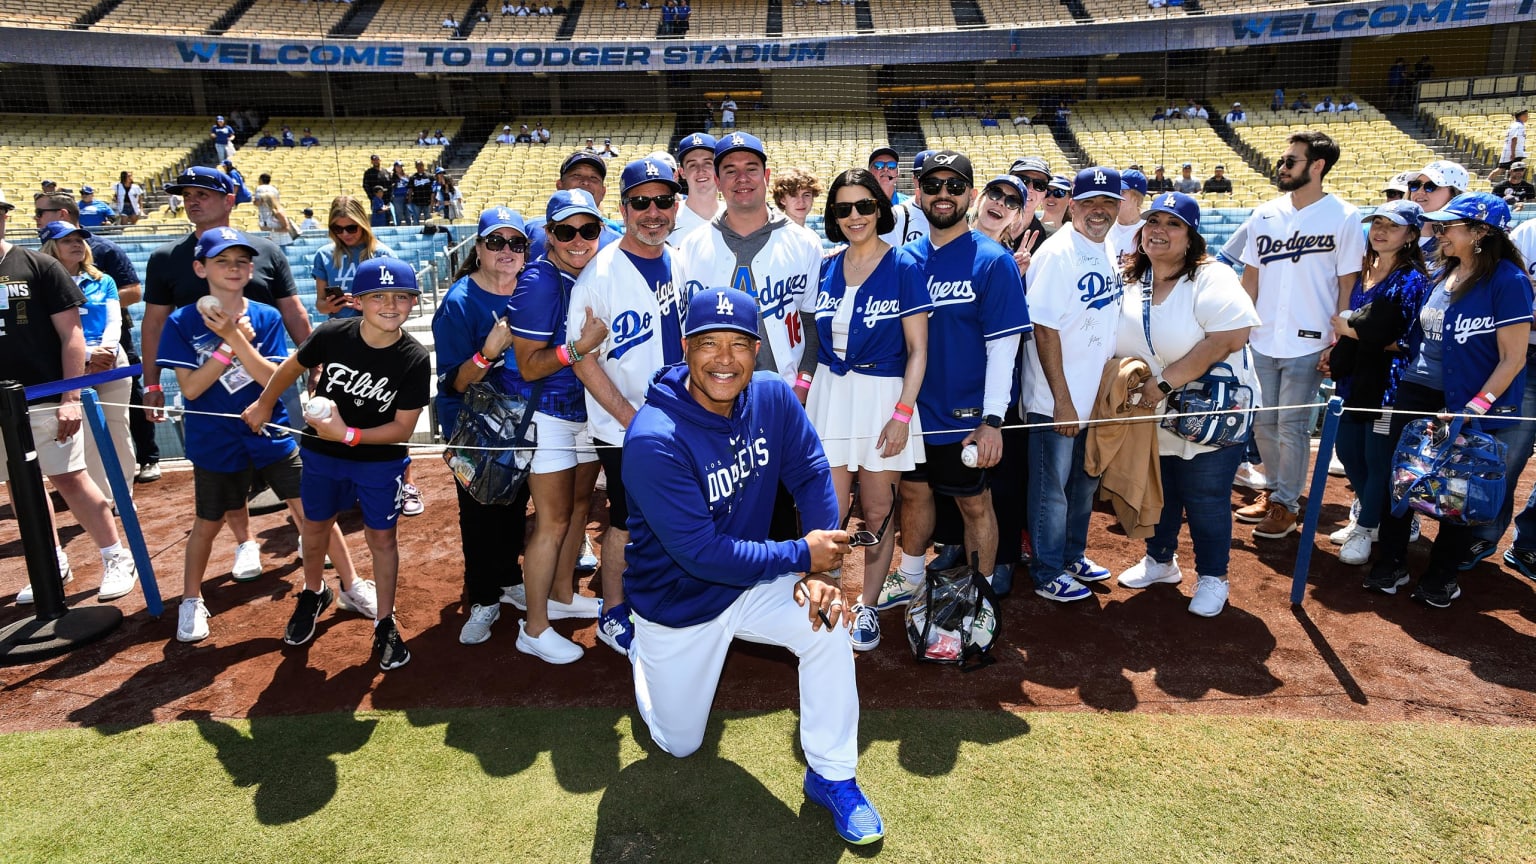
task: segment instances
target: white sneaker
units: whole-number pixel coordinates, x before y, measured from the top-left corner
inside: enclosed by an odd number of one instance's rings
[[[196,642],[207,638],[209,634],[208,619],[210,615],[202,598],[185,598],[179,606],[176,639],[181,642]]]
[[[519,634],[516,641],[516,648],[523,653],[530,654],[553,664],[566,664],[574,662],[582,657],[584,652],[581,646],[577,645],[556,632],[552,627],[547,629],[537,637],[529,637],[526,632],[526,621],[519,620]]]
[[[461,629],[459,640],[462,644],[470,645],[483,643],[489,639],[491,632],[491,627],[500,617],[499,604],[484,605],[474,604],[471,608],[469,618]]]
[[[1345,526],[1331,533],[1328,538],[1333,545],[1343,545],[1358,528],[1358,520],[1360,509],[1359,499],[1355,498],[1351,506],[1349,519]],[[1373,542],[1376,538],[1376,529],[1370,529]]]
[[[1345,468],[1340,460],[1336,450],[1331,456],[1328,471],[1328,475],[1336,477],[1345,477],[1346,473]]]
[[[516,585],[503,587],[500,602],[512,605],[519,610],[526,612],[527,608],[525,584],[520,583]]]
[[[1176,584],[1182,580],[1182,572],[1178,565],[1176,556],[1167,563],[1159,562],[1149,556],[1145,556],[1137,563],[1118,576],[1117,581],[1123,587],[1138,589],[1161,583]]]
[[[66,585],[74,580],[73,573],[67,558],[60,555],[58,559],[61,582]],[[34,593],[30,581],[18,593],[15,602],[19,605],[28,605],[34,602]]]
[[[298,548],[297,553],[301,569],[304,553],[304,545],[302,537],[299,537],[297,545]],[[331,557],[327,552],[324,561],[324,569],[334,569],[334,564]]]
[[[575,618],[597,618],[601,611],[601,601],[596,598],[574,594],[571,603],[564,603],[551,599],[547,602],[547,615],[550,620],[555,620]]]
[[[103,602],[124,596],[132,592],[138,583],[136,568],[131,556],[125,552],[116,554],[104,562],[104,569],[102,581],[97,600]]]
[[[262,569],[259,544],[255,541],[247,541],[238,545],[236,549],[234,564],[231,571],[232,579],[237,582],[247,582],[259,578],[262,574]]]
[[[1357,528],[1342,544],[1338,557],[1339,562],[1348,565],[1360,565],[1369,562],[1373,542],[1376,538],[1376,529]]]
[[[592,572],[598,568],[599,562],[590,538],[584,535],[575,568],[578,572]]]
[[[1244,462],[1239,467],[1233,483],[1257,491],[1267,490],[1267,479],[1260,469],[1249,463]]]
[[[1197,587],[1188,607],[1191,613],[1204,617],[1213,617],[1219,614],[1225,607],[1229,592],[1229,583],[1220,577],[1200,575],[1197,578]]]
[[[336,596],[336,602],[340,609],[358,614],[371,620],[378,618],[376,585],[374,581],[354,578],[351,588],[340,591]]]

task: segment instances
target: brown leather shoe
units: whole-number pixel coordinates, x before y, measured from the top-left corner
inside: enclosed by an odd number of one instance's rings
[[[1271,505],[1263,520],[1253,529],[1253,536],[1257,538],[1272,539],[1281,539],[1297,529],[1297,514],[1290,511],[1283,505],[1276,503]]]
[[[1268,491],[1261,491],[1253,503],[1239,508],[1234,512],[1234,516],[1238,521],[1246,523],[1258,523],[1264,519],[1270,508]]]

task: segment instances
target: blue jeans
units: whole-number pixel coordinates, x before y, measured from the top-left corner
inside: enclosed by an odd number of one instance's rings
[[[1536,422],[1516,423],[1508,435],[1500,434],[1499,438],[1507,444],[1505,463],[1507,483],[1506,496],[1495,523],[1474,528],[1474,537],[1497,543],[1502,537],[1511,522],[1516,485],[1536,445]],[[1536,416],[1536,345],[1528,348],[1520,416],[1531,417]],[[1536,513],[1528,518],[1527,538],[1529,543],[1536,544]],[[1521,515],[1531,511],[1531,505],[1528,501]],[[1520,532],[1517,526],[1517,539]]]
[[[408,214],[408,206],[405,198],[401,197],[392,198],[392,208],[394,216],[394,224],[398,226],[410,224]]]
[[[1161,516],[1152,536],[1146,540],[1146,555],[1163,564],[1172,561],[1177,549],[1181,527],[1187,518],[1197,574],[1225,577],[1228,571],[1232,533],[1231,488],[1237,469],[1245,454],[1245,446],[1235,445],[1202,453],[1188,460],[1173,456],[1160,456],[1164,504]]]
[[[409,222],[411,225],[421,224],[428,218],[430,218],[430,205],[420,205],[408,202],[407,207]]]
[[[1031,574],[1037,588],[1048,584],[1084,555],[1094,494],[1099,482],[1084,471],[1086,431],[1081,429],[1075,437],[1064,437],[1049,429],[1031,430],[1028,446],[1029,473],[1028,480],[1029,507],[1028,522],[1035,553],[1031,568]],[[1054,418],[1030,412],[1026,421],[1031,424],[1050,423]]]
[[[1263,458],[1264,472],[1270,488],[1270,502],[1281,504],[1294,513],[1310,467],[1310,407],[1283,411],[1261,410],[1255,414],[1255,441]],[[1294,358],[1271,358],[1255,350],[1252,355],[1261,389],[1263,406],[1308,405],[1316,402],[1323,375],[1316,369],[1322,351]]]
[[[1384,433],[1378,434],[1374,431],[1375,419],[1361,414],[1345,414],[1340,420],[1336,442],[1336,450],[1350,484],[1360,502],[1359,527],[1378,528],[1387,501],[1390,484],[1391,460],[1396,441]]]

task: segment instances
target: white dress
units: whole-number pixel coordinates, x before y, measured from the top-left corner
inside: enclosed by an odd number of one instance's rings
[[[850,471],[908,471],[925,460],[920,417],[915,412],[909,425],[908,445],[898,454],[888,459],[881,456],[877,441],[901,396],[903,378],[867,375],[853,370],[841,376],[822,368],[815,376],[806,404],[807,413],[822,439],[830,467],[845,467]],[[846,355],[850,325],[860,286],[848,286],[832,322],[833,352],[842,358]]]

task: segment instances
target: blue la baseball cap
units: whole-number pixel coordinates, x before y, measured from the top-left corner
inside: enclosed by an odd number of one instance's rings
[[[576,152],[567,157],[561,164],[559,173],[562,177],[571,170],[578,165],[585,164],[593,167],[601,179],[606,180],[607,165],[605,160],[595,154],[584,152]]]
[[[665,184],[675,193],[680,187],[675,178],[675,174],[671,166],[659,160],[648,157],[628,163],[621,174],[620,191],[622,196],[627,195],[631,189],[646,183],[656,182]]]
[[[586,213],[601,220],[602,216],[592,195],[584,189],[559,190],[550,197],[546,207],[546,215],[547,223],[552,225],[579,214]]]
[[[1083,200],[1095,197],[1108,197],[1118,200],[1123,200],[1121,175],[1116,169],[1106,166],[1094,166],[1078,172],[1073,182],[1071,190],[1073,200]]]
[[[1380,216],[1388,219],[1397,225],[1416,228],[1421,226],[1424,216],[1423,210],[1417,203],[1404,199],[1399,199],[1377,206],[1374,212],[1368,215],[1362,216],[1361,222],[1370,222],[1376,217]]]
[[[253,256],[260,254],[251,239],[241,231],[228,227],[208,229],[200,236],[194,252],[194,258],[200,260],[214,257],[229,248],[238,246],[248,249]]]
[[[1443,209],[1422,215],[1424,220],[1442,222],[1465,220],[1481,222],[1502,231],[1507,230],[1512,218],[1510,208],[1505,201],[1488,193],[1464,193],[1452,199]]]
[[[175,194],[182,194],[186,189],[195,188],[204,189],[224,194],[232,194],[234,190],[230,178],[226,175],[214,168],[203,166],[191,166],[181,173],[174,182],[164,187],[166,191]]]
[[[39,240],[48,241],[61,239],[78,234],[85,236],[90,236],[90,232],[70,222],[61,220],[49,223],[44,228],[39,230]]]
[[[717,166],[729,154],[739,151],[746,151],[756,154],[766,166],[767,157],[764,145],[759,138],[749,133],[739,132],[733,132],[718,139],[714,151],[714,161]]]
[[[706,149],[713,152],[718,143],[715,137],[705,132],[699,132],[685,137],[680,140],[676,153],[676,157],[680,162],[686,153],[696,149]]]
[[[1198,230],[1200,222],[1200,208],[1196,199],[1186,194],[1175,192],[1159,193],[1153,198],[1147,210],[1142,213],[1141,217],[1144,221],[1151,213],[1161,212],[1171,215],[1188,225],[1191,230]]]
[[[504,227],[511,228],[526,237],[526,226],[524,220],[517,211],[506,207],[495,207],[484,210],[480,216],[478,226],[478,236],[485,237]]]
[[[406,261],[390,257],[372,258],[358,265],[350,292],[355,296],[381,291],[399,291],[420,294],[415,272]]]
[[[94,189],[87,185],[81,187],[79,191],[83,195],[87,195],[94,194]]]
[[[1019,195],[1021,201],[1026,201],[1028,197],[1027,188],[1021,179],[1010,174],[998,176],[987,182],[983,191],[990,189],[995,186],[1005,186]]]
[[[931,149],[921,151],[914,155],[912,165],[912,170],[914,174],[920,171],[928,157],[939,151]]]
[[[1048,184],[1049,188],[1064,191],[1071,191],[1071,180],[1063,175],[1052,175]]]
[[[686,336],[718,330],[730,330],[759,338],[757,305],[751,296],[739,290],[731,288],[712,288],[701,292],[692,298],[688,307]]]
[[[1121,173],[1122,192],[1132,190],[1136,191],[1144,195],[1148,192],[1147,178],[1142,171],[1135,169],[1129,169]]]

